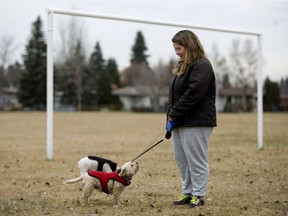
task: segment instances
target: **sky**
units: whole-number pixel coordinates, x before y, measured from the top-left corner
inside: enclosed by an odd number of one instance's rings
[[[43,20],[45,36],[47,33],[47,8],[55,8],[65,10],[73,10],[96,14],[103,14],[113,16],[126,17],[165,22],[185,24],[195,26],[235,30],[262,34],[262,62],[263,80],[268,76],[273,81],[277,81],[288,76],[288,1],[241,1],[229,0],[224,1],[210,0],[194,1],[170,0],[144,0],[140,1],[134,0],[127,1],[121,0],[89,0],[74,1],[68,0],[36,0],[32,1],[22,0],[0,0],[0,44],[3,37],[12,37],[15,49],[10,59],[10,64],[17,60],[22,61],[21,55],[25,50],[25,45],[31,34],[31,27],[38,15]],[[155,66],[161,61],[166,63],[172,58],[177,59],[170,39],[178,32],[184,28],[162,26],[93,18],[80,17],[76,20],[82,26],[86,52],[88,57],[95,46],[96,42],[100,43],[104,59],[115,58],[120,71],[124,69],[130,65],[131,49],[135,41],[137,30],[142,32],[148,49],[147,53],[149,56],[148,60],[151,67]],[[257,36],[251,36],[195,29],[191,28],[198,36],[203,45],[208,56],[212,53],[212,47],[216,44],[219,54],[228,58],[233,40],[239,40],[242,45],[246,39],[252,42],[254,49],[257,49]],[[67,29],[72,16],[54,14],[54,54],[57,58],[58,49],[61,42],[60,32]]]

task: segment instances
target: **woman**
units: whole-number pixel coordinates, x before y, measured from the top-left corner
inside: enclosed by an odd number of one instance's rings
[[[212,66],[206,56],[202,45],[197,36],[191,30],[181,30],[172,39],[174,49],[176,53],[180,58],[173,71],[175,77],[170,86],[167,116],[167,132],[172,131],[174,153],[177,165],[179,169],[182,180],[182,193],[177,201],[173,201],[173,205],[184,205],[188,204],[191,208],[204,205],[204,198],[208,181],[209,170],[207,153],[209,137],[212,133],[213,127],[216,127],[215,88],[215,77]]]

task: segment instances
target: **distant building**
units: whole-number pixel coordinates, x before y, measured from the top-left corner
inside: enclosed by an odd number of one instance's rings
[[[0,110],[9,111],[15,110],[19,110],[20,108],[21,107],[17,97],[18,91],[16,88],[10,87],[8,88],[3,88],[0,92]]]
[[[280,89],[279,106],[279,110],[282,111],[288,111],[288,77],[284,78],[286,79],[281,79],[280,84]]]
[[[288,95],[282,94],[280,96],[280,102],[279,107],[281,111],[288,111]]]
[[[167,88],[163,89],[162,91],[158,91],[154,88],[149,86],[125,86],[127,87],[120,88],[113,90],[113,95],[118,96],[120,101],[122,102],[123,108],[126,111],[155,111],[166,112],[167,108],[168,94],[169,89]],[[236,112],[243,111],[243,102],[242,89],[238,88],[224,88],[220,89],[218,95],[216,99],[216,106],[218,112]],[[256,89],[248,89],[246,92],[246,101],[247,111],[254,111],[256,108]]]
[[[243,94],[243,89],[241,88],[230,87],[226,87],[221,89],[220,89],[216,100],[217,110],[219,112],[235,112],[244,111],[243,108],[244,101]],[[252,88],[248,88],[250,89],[247,89],[245,94],[246,106],[246,111],[253,111],[256,109],[257,97],[256,98],[257,93],[256,89]]]
[[[157,88],[159,87],[143,86],[127,86],[122,88],[114,89],[112,93],[114,96],[118,96],[122,104],[125,111],[136,111],[165,112],[167,108],[168,88],[162,89]]]

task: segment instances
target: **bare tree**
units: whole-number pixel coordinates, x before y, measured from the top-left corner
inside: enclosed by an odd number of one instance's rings
[[[253,48],[253,44],[250,40],[246,40],[244,43],[243,49],[241,51],[240,45],[240,41],[235,39],[232,43],[232,47],[230,51],[230,54],[232,70],[234,72],[235,78],[235,82],[236,86],[242,89],[243,104],[243,110],[247,112],[247,106],[246,97],[248,89],[254,88],[254,86],[257,68],[257,51]]]
[[[143,62],[134,62],[128,67],[123,70],[121,74],[122,74],[122,80],[123,85],[128,86],[139,86],[150,85],[154,78],[153,76],[153,72],[152,70],[147,63]]]
[[[222,87],[227,84],[225,84],[225,80],[229,79],[229,69],[227,63],[226,58],[220,55],[218,48],[216,44],[213,44],[212,48],[212,52],[210,56],[210,59],[213,66],[214,71],[216,76],[217,81],[217,85],[218,87]]]
[[[65,92],[64,97],[68,95],[70,98],[65,100],[68,102],[75,101],[70,97],[75,94],[76,100],[77,111],[81,111],[82,107],[82,96],[83,92],[82,83],[83,69],[85,65],[86,56],[85,47],[84,41],[88,41],[84,37],[84,28],[83,24],[79,23],[79,19],[72,17],[69,22],[68,25],[62,24],[59,29],[60,35],[60,44],[57,49],[58,53],[58,56],[56,64],[58,67],[58,76],[63,77],[69,77],[68,85],[75,85],[75,89],[73,90],[70,88],[65,88],[65,86],[65,84],[61,83],[58,85],[64,85],[62,88]]]
[[[158,64],[154,67],[153,68],[153,79],[150,85],[153,95],[154,100],[153,101],[153,107],[155,111],[161,110],[159,108],[160,100],[161,96],[169,95],[168,94],[169,88],[172,77],[173,79],[172,69],[176,63],[176,61],[171,59],[167,64],[163,63],[163,61],[159,60]]]
[[[15,51],[17,48],[18,47],[14,45],[14,36],[2,35],[0,43],[0,66],[1,66],[5,69],[8,65],[10,61],[10,59],[12,55]]]
[[[4,80],[5,78],[4,73],[4,69],[1,65],[0,67],[0,94],[1,96],[2,89],[4,86]]]
[[[77,106],[77,110],[80,111],[82,110],[82,97],[83,91],[82,84],[83,70],[85,62],[85,54],[84,54],[81,42],[79,40],[75,48],[74,55],[74,59],[73,63],[71,62],[73,64],[75,71],[75,83],[77,88],[76,90]]]
[[[18,84],[19,78],[19,73],[17,74],[18,76],[16,76],[13,72],[11,75],[11,68],[13,68],[13,65],[9,70],[9,66],[11,58],[11,57],[18,47],[14,43],[14,37],[9,35],[3,35],[1,36],[0,45],[0,93],[1,93],[3,88],[6,87],[14,86],[18,87],[19,86],[14,84],[16,83]],[[19,63],[15,63],[15,65],[17,64]],[[12,81],[16,80],[15,81],[15,82]],[[9,73],[10,70],[10,75]]]
[[[75,17],[71,17],[71,18],[68,23],[64,23],[62,22],[59,26],[59,31],[60,41],[57,47],[57,57],[56,59],[57,63],[62,63],[64,62],[71,57],[71,53],[73,53],[78,45],[79,41],[81,41],[83,51],[86,52],[84,40],[85,41],[87,41],[85,37],[84,36],[86,31],[83,29],[85,29],[83,23],[78,22],[80,20]]]

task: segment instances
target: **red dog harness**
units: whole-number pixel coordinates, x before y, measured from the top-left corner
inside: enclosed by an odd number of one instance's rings
[[[107,186],[108,182],[112,179],[117,181],[121,183],[125,186],[127,186],[131,184],[131,181],[128,180],[120,176],[119,176],[117,171],[113,172],[103,172],[92,170],[88,170],[88,174],[91,176],[96,178],[100,180],[102,191],[106,193],[106,194],[110,194],[109,193]]]

